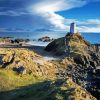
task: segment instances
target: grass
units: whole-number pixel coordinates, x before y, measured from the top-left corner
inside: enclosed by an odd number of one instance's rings
[[[38,57],[38,60],[41,56],[27,49],[17,49],[13,48],[9,49],[0,48],[0,54],[4,54],[3,61],[4,62],[10,62],[12,58],[12,56],[15,52],[15,57],[13,61],[13,62],[8,65],[7,65],[5,69],[1,68],[0,71],[0,100],[74,100],[91,100],[88,93],[86,95],[86,91],[85,91],[80,87],[73,82],[73,81],[68,79],[65,83],[60,85],[55,82],[57,80],[59,84],[59,80],[56,77],[55,72],[58,72],[54,70],[58,70],[58,67],[64,69],[67,65],[65,64],[70,64],[74,61],[66,59],[65,59],[62,61],[57,61],[50,63],[51,62],[46,62],[41,65],[38,61],[37,63],[32,59]],[[12,70],[15,67],[20,67],[18,66],[23,66],[26,68],[27,72],[25,75],[21,75],[16,72]],[[74,49],[72,50],[75,50],[77,43],[75,40],[73,40],[69,42],[71,42],[71,45]],[[84,43],[82,45],[79,41],[78,45],[79,43],[80,48],[83,47]],[[80,52],[76,52],[75,55],[77,56],[81,54]],[[82,97],[82,93],[85,93],[86,97]],[[61,45],[64,43],[63,39],[61,40],[62,44]],[[63,48],[60,48],[62,51],[65,46],[61,47]],[[47,70],[48,74],[44,74]],[[30,70],[33,73],[29,73]],[[88,96],[88,99],[85,98]],[[58,42],[57,44],[59,44]],[[93,100],[95,100],[94,98]]]
[[[0,99],[3,100],[74,100],[72,99],[77,100],[96,100],[94,99],[89,99],[91,98],[86,99],[87,96],[88,96],[88,92],[87,94],[78,86],[74,86],[76,85],[72,82],[71,83],[73,84],[69,85],[69,81],[67,84],[68,79],[64,84],[66,85],[60,84],[62,85],[58,85],[58,84],[54,82],[59,80],[52,81],[44,80],[45,81],[36,82],[30,85],[24,86],[22,86],[19,88],[8,91],[2,92],[0,92]],[[86,94],[83,95],[87,95],[85,97],[80,96],[84,93]]]
[[[0,91],[5,91],[14,89],[22,86],[26,86],[30,84],[35,84],[35,83],[50,79],[50,80],[54,80],[56,78],[54,74],[55,73],[54,66],[50,65],[52,64],[48,62],[43,63],[43,65],[37,64],[39,63],[34,62],[33,57],[34,59],[38,57],[38,59],[42,57],[41,56],[27,49],[19,48],[21,49],[15,48],[0,48],[0,54],[1,54],[5,55],[3,57],[3,63],[6,65],[7,62],[11,62],[4,68],[1,68],[0,71]],[[13,68],[17,67],[21,66],[22,66],[26,68],[27,73],[24,75],[20,75],[15,71],[13,71]],[[14,61],[13,59],[12,63],[11,60],[13,57],[12,55],[14,54],[15,52]],[[45,75],[46,70],[48,73],[48,75]],[[2,67],[2,65],[0,66]]]
[[[43,77],[38,77],[28,74],[21,76],[23,75],[18,75],[18,74],[11,70],[5,69],[0,69],[0,91],[4,91],[7,90],[5,91],[10,90],[17,88],[21,86],[26,86],[30,84],[31,84],[45,80],[45,78]]]

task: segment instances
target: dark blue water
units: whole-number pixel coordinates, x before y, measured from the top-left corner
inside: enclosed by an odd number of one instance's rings
[[[67,32],[3,32],[1,33],[0,31],[0,37],[7,37],[20,38],[34,40],[32,39],[37,39],[44,36],[48,36],[52,38],[56,38],[63,37],[65,36]],[[100,43],[100,33],[81,33],[82,36],[88,41],[92,43]]]

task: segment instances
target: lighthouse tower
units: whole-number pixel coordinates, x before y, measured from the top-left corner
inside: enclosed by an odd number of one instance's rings
[[[71,23],[70,26],[70,33],[72,34],[76,33],[76,24],[75,23]]]

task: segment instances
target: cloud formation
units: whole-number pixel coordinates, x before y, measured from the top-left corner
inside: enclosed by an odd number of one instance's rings
[[[93,32],[100,32],[100,19],[89,19],[85,20],[71,19],[65,18],[65,17],[58,14],[57,12],[70,10],[71,9],[81,7],[89,3],[90,2],[95,2],[100,1],[100,0],[30,0],[30,4],[28,0],[9,0],[9,3],[10,1],[13,7],[14,5],[13,10],[8,4],[7,7],[0,7],[0,15],[13,16],[13,17],[16,16],[29,15],[33,15],[33,19],[34,23],[33,22],[34,28],[34,30],[38,28],[42,29],[42,28],[54,30],[69,30],[69,26],[71,22],[76,22],[78,24],[78,28],[77,29],[82,32],[86,31],[88,32],[92,31]],[[0,2],[4,2],[4,0],[0,0]],[[6,2],[8,1],[6,0],[5,0]],[[15,5],[17,6],[14,6]]]
[[[66,0],[68,1],[64,0],[49,0],[51,1],[43,0],[45,1],[40,2],[42,1],[38,2],[31,7],[32,12],[36,14],[37,15],[38,15],[42,18],[44,18],[47,22],[48,20],[48,24],[49,23],[56,29],[68,29],[68,27],[65,23],[65,19],[66,20],[68,19],[66,19],[62,16],[56,13],[57,12],[67,10],[78,7],[80,7],[86,4],[88,2],[81,0],[76,1],[78,0]],[[71,21],[71,19],[69,19],[70,23]]]
[[[57,12],[67,10],[74,8],[83,6],[87,4],[89,2],[91,1],[88,0],[66,0],[68,1],[64,0],[55,0],[47,1],[49,0],[46,0],[38,2],[31,7],[32,14],[33,13],[37,15],[46,20],[54,29],[61,30],[69,30],[69,26],[71,22],[75,22],[79,25],[77,29],[82,32],[86,31],[87,32],[100,32],[100,20],[98,19],[89,19],[84,21],[73,19],[67,19],[60,15],[55,12]],[[93,0],[90,2],[94,2],[94,0]],[[100,1],[100,0],[96,0],[99,1]]]

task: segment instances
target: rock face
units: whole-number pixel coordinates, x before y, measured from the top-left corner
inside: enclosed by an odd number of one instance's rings
[[[10,55],[8,53],[5,57],[4,55],[3,60],[2,68],[6,68],[8,65],[12,64],[15,59],[15,53],[14,53]],[[6,57],[7,56],[7,59]]]
[[[82,58],[81,56],[76,59],[75,57],[74,60],[76,64],[77,64],[74,68],[72,76],[73,76],[73,80],[77,83],[83,85],[83,87],[84,87],[89,91],[96,97],[99,99],[100,97],[100,84],[99,86],[100,82],[100,69],[97,68],[100,66],[100,52],[99,48],[97,51],[96,48],[97,47],[92,47],[92,46],[88,48],[88,52],[86,53],[89,55],[84,55]]]
[[[26,71],[25,67],[21,66],[17,68],[13,68],[13,70],[17,72],[17,73],[22,75],[27,73],[26,72]]]
[[[21,43],[25,43],[31,41],[28,39],[13,39],[15,40],[10,40],[11,43],[19,43],[17,44]]]
[[[0,55],[0,65],[4,64],[3,63],[3,57],[4,56]]]
[[[72,35],[68,34],[64,37],[58,39],[50,43],[45,49],[46,51],[51,52],[59,56],[59,54],[64,56],[64,59],[71,59],[72,61],[72,63],[68,65],[65,63],[66,68],[62,71],[60,75],[64,77],[68,76],[72,78],[74,82],[80,85],[89,91],[94,96],[98,99],[100,98],[100,68],[99,70],[100,64],[100,48],[99,48],[95,45],[91,45],[89,42],[85,41],[83,37],[79,34],[77,33]]]
[[[0,37],[0,44],[7,44],[12,43],[10,44],[19,43],[17,44],[22,43],[26,43],[30,41],[29,39],[23,39],[17,38],[19,39],[14,39],[11,37],[4,37],[6,38]]]

